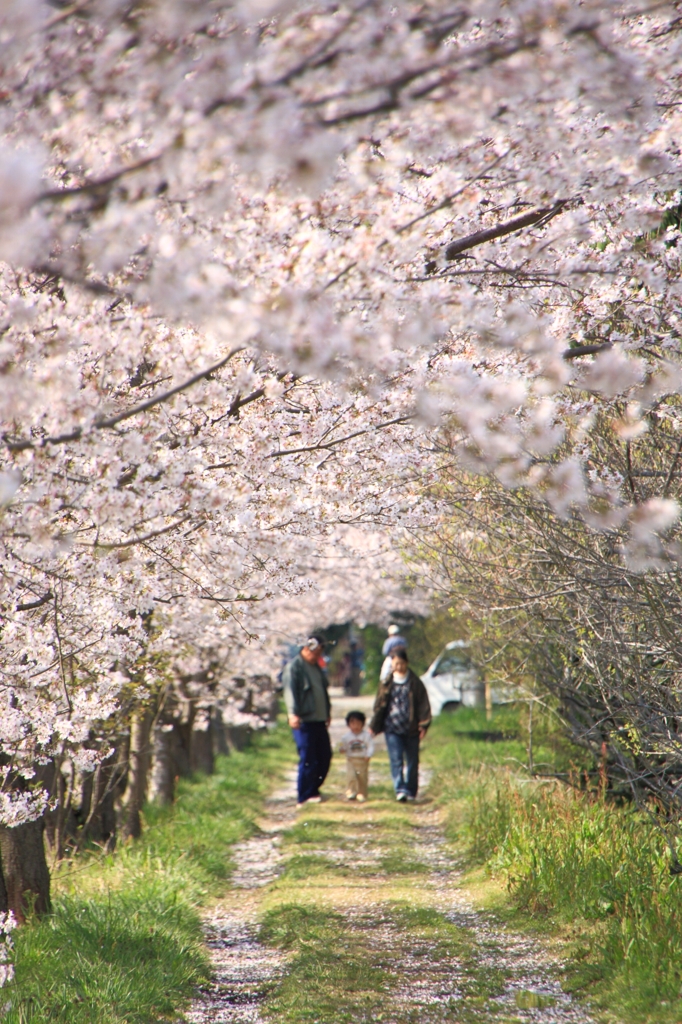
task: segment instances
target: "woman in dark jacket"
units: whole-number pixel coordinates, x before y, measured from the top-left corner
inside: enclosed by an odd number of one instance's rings
[[[407,653],[404,648],[397,648],[392,653],[392,672],[385,682],[380,683],[374,706],[374,712],[369,728],[372,736],[384,731],[397,801],[414,800],[418,790],[419,745],[431,722],[431,711],[428,695],[422,681],[409,667]]]

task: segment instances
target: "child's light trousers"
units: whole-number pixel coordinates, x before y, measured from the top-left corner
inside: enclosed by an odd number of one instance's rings
[[[347,757],[347,790],[346,794],[348,797],[361,795],[366,798],[368,794],[368,777],[369,759],[361,757]]]

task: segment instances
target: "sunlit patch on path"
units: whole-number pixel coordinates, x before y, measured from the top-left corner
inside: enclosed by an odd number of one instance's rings
[[[445,837],[440,809],[431,801],[426,785],[415,805],[397,805],[393,798],[384,749],[372,762],[370,800],[365,806],[344,801],[344,760],[337,756],[326,789],[329,798],[322,804],[296,811],[293,773],[268,802],[259,834],[236,848],[232,891],[207,920],[207,939],[214,962],[215,982],[197,1002],[188,1018],[193,1024],[276,1021],[280,1024],[359,1024],[376,1020],[391,1024],[531,1024],[591,1024],[588,1014],[560,989],[556,967],[534,941],[510,933],[490,915],[477,912],[462,889],[459,868]]]

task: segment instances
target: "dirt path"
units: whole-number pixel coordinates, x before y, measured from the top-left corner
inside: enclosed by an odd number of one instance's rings
[[[232,877],[232,889],[228,897],[216,905],[205,922],[207,944],[211,952],[214,974],[213,983],[202,991],[187,1016],[187,1021],[194,1024],[255,1024],[263,1019],[260,1010],[267,991],[284,970],[284,959],[281,954],[258,941],[258,911],[262,898],[262,890],[277,878],[282,869],[281,834],[296,821],[295,774],[293,770],[287,776],[285,784],[270,796],[266,804],[267,817],[259,822],[259,831],[253,838],[236,846],[233,852],[234,871]]]
[[[201,995],[186,1018],[194,1024],[258,1024],[271,1016],[279,1022],[333,1024],[379,1020],[391,1024],[458,1022],[462,1024],[506,1024],[541,1021],[545,1024],[590,1024],[590,1017],[559,988],[557,968],[533,941],[510,933],[488,915],[477,914],[460,885],[460,874],[445,840],[440,810],[428,799],[428,778],[417,803],[408,807],[393,802],[385,750],[381,750],[371,765],[371,801],[363,806],[343,801],[343,758],[337,757],[325,791],[330,795],[323,804],[296,812],[293,772],[268,801],[258,835],[235,849],[234,887],[206,921],[207,938],[215,968],[215,982]],[[265,920],[265,942],[259,936],[259,925]],[[310,971],[317,980],[311,991]],[[342,720],[332,730],[338,736]]]

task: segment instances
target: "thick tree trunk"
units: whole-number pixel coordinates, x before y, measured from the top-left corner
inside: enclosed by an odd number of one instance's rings
[[[115,793],[118,762],[113,760],[113,756],[106,762],[100,763],[95,771],[84,776],[82,786],[82,800],[81,804],[82,826],[80,838],[80,846],[89,841],[111,848],[115,840],[116,825],[115,800]]]
[[[61,759],[53,762],[54,772],[52,783],[48,788],[53,801],[56,799],[54,810],[45,813],[45,833],[51,856],[54,860],[62,860],[65,854],[65,840],[67,835],[76,836],[76,821],[73,811],[72,803],[74,780],[73,766],[66,762],[67,775],[64,774],[63,763]]]
[[[230,749],[228,745],[226,731],[221,712],[220,707],[215,707],[212,714],[210,730],[212,739],[212,745],[214,757],[220,755],[226,756],[230,754]]]
[[[95,789],[93,794],[94,808],[91,819],[87,826],[87,836],[95,842],[105,845],[107,849],[113,849],[116,839],[117,820],[115,807],[117,772],[117,764],[111,765],[101,765],[95,778]]]
[[[36,766],[35,782],[43,787],[49,793],[52,809],[46,810],[44,817],[44,837],[49,849],[53,849],[56,840],[58,808],[63,798],[64,785],[58,765],[53,759],[45,764]]]
[[[0,851],[7,906],[14,914],[19,923],[24,923],[27,915],[32,911],[39,915],[49,912],[51,904],[50,899],[50,877],[46,859],[43,839],[44,823],[43,818],[36,821],[12,827],[0,826]]]
[[[179,701],[180,715],[173,718],[174,744],[173,748],[175,767],[175,774],[182,777],[187,777],[192,773],[191,762],[191,744],[195,713],[195,706],[191,699]]]
[[[176,770],[175,749],[177,745],[177,739],[172,723],[160,722],[154,727],[152,741],[152,764],[149,799],[154,803],[165,805],[173,803],[175,795],[175,784]]]
[[[134,713],[131,725],[128,779],[128,784],[122,829],[123,838],[138,838],[141,834],[141,822],[140,813],[146,797],[150,754],[150,733],[152,721],[152,713],[148,710],[142,710]]]
[[[250,744],[253,732],[253,730],[250,725],[232,725],[225,727],[227,742],[230,749],[238,752],[243,750]]]
[[[191,735],[190,758],[190,765],[192,772],[203,772],[211,775],[214,771],[214,765],[213,742],[210,727],[210,711],[202,709],[196,717]]]
[[[86,771],[81,774],[78,780],[77,785],[80,795],[76,819],[82,835],[85,830],[86,824],[89,820],[94,808],[94,800],[95,778],[99,767],[93,771]]]
[[[34,781],[42,786],[49,793],[51,808],[45,811],[43,818],[44,837],[52,860],[60,860],[65,854],[65,835],[75,837],[77,823],[72,804],[72,789],[67,782],[62,769],[64,763],[60,755],[42,765],[35,765],[36,774]]]

